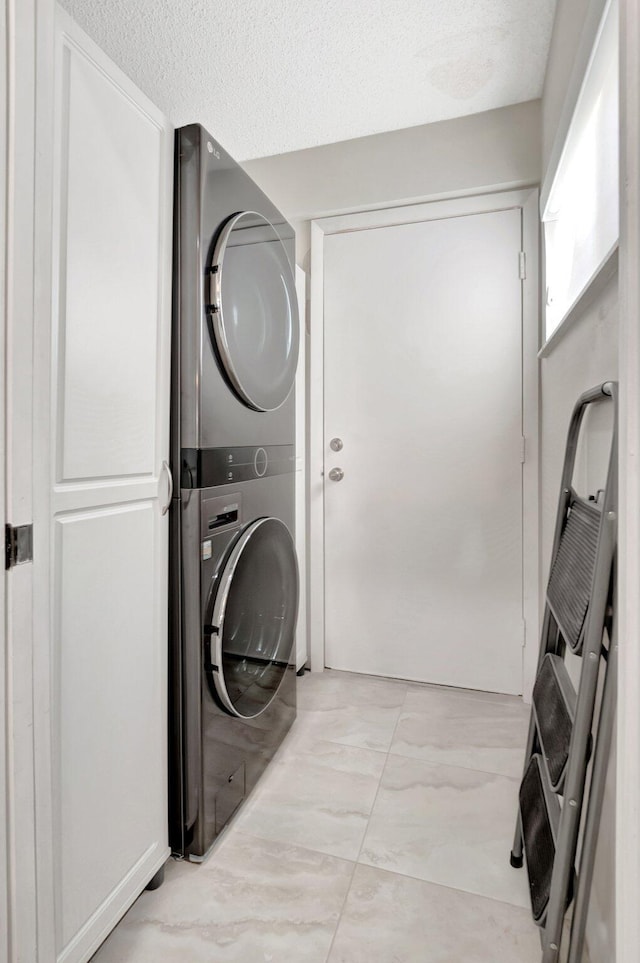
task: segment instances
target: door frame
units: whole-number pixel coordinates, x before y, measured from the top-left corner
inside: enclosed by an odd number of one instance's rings
[[[41,388],[37,380],[37,361],[41,348],[36,328],[47,338],[50,312],[51,193],[50,188],[50,147],[53,122],[51,105],[54,0],[3,0],[6,35],[6,118],[4,150],[5,226],[3,369],[6,375],[4,406],[3,514],[14,526],[34,522],[34,474],[46,470],[40,459],[34,459],[34,447],[44,430],[34,417],[34,397]],[[47,782],[48,762],[40,767],[35,746],[39,737],[49,738],[49,678],[42,675],[35,650],[38,628],[32,603],[39,586],[32,562],[10,571],[4,577],[5,629],[4,667],[7,698],[5,723],[8,890],[9,935],[8,960],[53,960],[53,943],[47,939],[54,914],[43,901],[42,867],[47,865],[48,844],[38,831],[47,815],[47,800],[37,790]],[[37,530],[34,537],[34,557],[46,565]]]
[[[10,910],[9,875],[8,778],[7,734],[9,711],[6,698],[7,658],[6,584],[8,578],[4,573],[0,590],[0,693],[2,693],[0,713],[0,959],[9,959],[9,940],[8,935]],[[8,92],[8,55],[7,2],[3,0],[0,10],[0,221],[0,235],[3,240],[3,251],[7,251],[8,236],[6,217],[6,204],[8,192],[7,152]],[[6,377],[5,346],[7,331],[6,280],[6,256],[2,256],[0,264],[0,372]],[[2,461],[2,468],[0,472],[0,523],[3,531],[6,520],[5,507],[5,483],[6,463],[5,430],[6,408],[4,390],[0,394],[0,450]]]
[[[306,377],[307,351],[306,310],[307,275],[300,266],[295,265],[295,278],[299,312],[299,354],[295,385],[295,514],[295,540],[298,558],[300,588],[296,638],[296,671],[302,670],[308,661],[307,638],[307,552],[306,519]]]
[[[620,157],[621,163],[620,304],[619,360],[620,484],[618,590],[619,602],[619,659],[616,793],[616,953],[618,963],[636,963],[640,946],[640,917],[638,913],[640,894],[640,758],[640,603],[638,591],[640,576],[640,320],[640,131],[640,0],[620,4],[621,106]]]
[[[529,701],[536,672],[539,630],[539,499],[538,470],[539,446],[539,371],[537,355],[540,344],[538,188],[461,197],[311,220],[311,239],[309,414],[309,643],[310,667],[313,672],[323,671],[325,663],[324,565],[324,241],[328,235],[519,208],[522,213],[522,229],[521,250],[525,252],[526,277],[523,281],[522,317],[523,345],[522,385],[523,393],[523,435],[526,440],[526,456],[523,468],[523,617],[526,633],[523,654],[523,695]]]

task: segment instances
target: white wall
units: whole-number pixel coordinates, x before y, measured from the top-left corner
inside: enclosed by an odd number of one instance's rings
[[[544,584],[548,574],[566,433],[572,408],[581,393],[599,382],[617,379],[618,325],[618,285],[615,276],[576,323],[541,362],[541,560]],[[589,45],[589,36],[604,7],[604,0],[558,0],[558,4],[542,101],[542,159],[543,181],[550,161],[557,153],[557,139],[570,113],[584,61],[584,51]],[[615,760],[611,760],[587,931],[591,963],[615,963],[614,866]],[[586,429],[597,430],[597,424]]]
[[[456,119],[341,142],[246,162],[243,166],[297,228],[296,260],[306,270],[309,266],[309,219],[317,217],[415,203],[431,199],[504,190],[537,184],[540,178],[540,101],[530,102]]]
[[[638,268],[640,261],[640,0],[628,0],[621,4],[621,169],[620,329],[621,443],[619,586],[620,665],[618,717],[617,822],[616,844],[617,928],[617,958],[620,963],[637,963],[640,944],[640,914],[638,910],[640,887],[640,760],[637,753],[640,742],[640,600],[638,590],[640,582],[640,279]]]
[[[609,283],[598,300],[556,346],[550,356],[542,360],[541,475],[542,568],[544,584],[548,575],[566,434],[571,410],[582,391],[600,382],[615,379],[617,375],[618,303],[617,279],[613,278]],[[607,783],[587,933],[591,963],[614,963],[615,918],[614,911],[614,863],[615,759],[613,753]],[[590,458],[590,465],[581,465],[590,493],[603,485],[606,468],[603,457]],[[602,456],[602,445],[597,445],[600,417],[591,418],[584,426],[598,454]],[[569,655],[567,659],[571,673],[577,681],[580,661]]]

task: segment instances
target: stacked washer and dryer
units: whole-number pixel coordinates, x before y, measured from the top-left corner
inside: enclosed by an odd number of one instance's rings
[[[298,574],[294,543],[294,383],[298,353],[299,328],[294,275],[294,232],[275,207],[224,149],[198,124],[176,131],[174,261],[174,301],[171,445],[175,492],[171,507],[170,572],[171,687],[170,692],[170,840],[173,853],[200,861],[268,764],[296,716],[295,631],[298,601]]]

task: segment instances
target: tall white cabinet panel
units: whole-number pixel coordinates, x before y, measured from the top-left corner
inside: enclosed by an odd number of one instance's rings
[[[65,263],[61,267],[60,319],[64,350],[60,363],[62,442],[59,453],[59,479],[76,479],[153,473],[156,450],[158,284],[160,215],[159,204],[163,131],[146,112],[79,50],[65,45],[62,54],[62,111],[66,125],[61,190]]]
[[[155,653],[163,631],[158,609],[154,506],[146,501],[60,517],[56,521],[57,605],[56,659],[59,669],[59,798],[57,836],[60,879],[60,944],[67,946],[94,912],[157,847],[158,824],[147,819],[154,809],[153,800],[163,800],[163,753],[156,734],[160,717],[157,695],[163,680]],[[103,569],[103,557],[119,560],[107,574]]]
[[[54,230],[51,440],[52,745],[56,953],[58,963],[84,963],[168,856],[166,807],[167,517],[161,512],[169,496],[168,461],[172,157],[172,133],[164,117],[103,54],[64,12],[58,9],[56,35],[56,142],[54,146]]]

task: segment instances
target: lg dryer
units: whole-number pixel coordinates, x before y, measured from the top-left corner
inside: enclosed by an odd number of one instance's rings
[[[291,445],[294,438],[293,387],[298,356],[299,330],[294,274],[295,236],[292,227],[246,173],[202,127],[193,124],[176,132],[174,283],[175,339],[179,342],[174,357],[180,368],[180,410],[175,412],[181,448],[204,451],[229,447]]]

